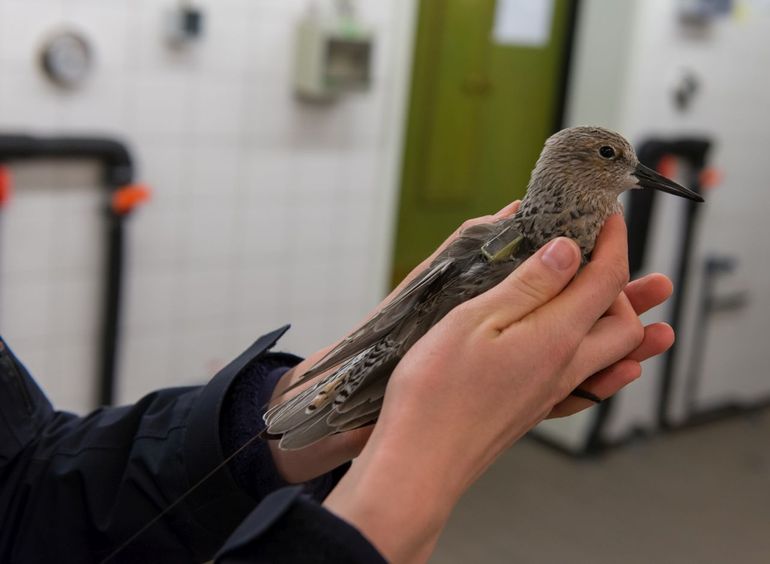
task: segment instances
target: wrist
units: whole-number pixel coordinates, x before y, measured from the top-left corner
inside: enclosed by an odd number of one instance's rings
[[[431,461],[414,459],[405,449],[394,450],[370,443],[354,462],[351,468],[323,503],[325,507],[357,528],[389,561],[406,562],[422,562],[428,559],[453,507],[459,498],[459,493],[451,488],[443,478],[443,471]]]

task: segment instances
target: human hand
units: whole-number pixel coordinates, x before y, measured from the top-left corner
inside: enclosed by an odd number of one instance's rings
[[[654,276],[627,287],[627,254],[625,230],[621,217],[613,216],[605,225],[590,262],[571,283],[580,261],[577,245],[565,238],[548,244],[494,289],[455,308],[411,348],[392,375],[379,421],[359,458],[327,500],[325,506],[359,528],[388,558],[399,562],[426,559],[447,517],[464,490],[479,477],[499,454],[550,413],[575,411],[581,407],[566,397],[578,386],[612,394],[636,374],[628,365],[666,345],[670,329],[656,325],[644,331],[636,314],[667,294],[665,279]],[[592,382],[583,383],[593,373]]]
[[[607,399],[621,389],[641,376],[642,371],[641,362],[666,351],[672,346],[675,338],[673,329],[666,323],[659,322],[650,324],[644,327],[644,335],[642,343],[633,351],[625,357],[586,379],[580,386],[581,390],[587,391],[602,399]],[[658,273],[652,273],[630,282],[607,313],[607,315],[628,314],[628,307],[632,308],[634,315],[639,316],[667,300],[673,291],[672,282],[665,276]],[[595,404],[589,400],[570,395],[554,407],[547,417],[554,418],[569,416]]]

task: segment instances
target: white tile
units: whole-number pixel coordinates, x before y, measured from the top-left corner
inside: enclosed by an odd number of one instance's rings
[[[58,111],[57,98],[61,93],[56,91],[54,87],[46,82],[43,77],[26,66],[4,65],[3,74],[3,79],[0,83],[0,127],[7,131],[17,130],[27,132],[38,130],[46,132],[58,126],[60,112]]]
[[[138,74],[134,79],[134,90],[128,105],[128,116],[131,131],[141,134],[163,137],[184,135],[190,131],[189,112],[192,102],[191,77],[183,72],[177,70],[164,72],[149,72]]]
[[[290,144],[297,119],[294,109],[296,103],[289,84],[282,80],[268,76],[248,78],[244,86],[245,98],[245,107],[243,115],[244,138],[249,147],[260,148],[271,148],[286,147]]]
[[[0,293],[0,317],[3,335],[11,340],[18,339],[40,338],[47,335],[50,318],[50,311],[49,306],[52,282],[46,275],[24,277],[13,279],[6,278]]]
[[[201,39],[200,61],[203,69],[211,73],[237,75],[243,72],[250,66],[252,55],[249,48],[253,37],[253,22],[249,16],[252,9],[248,1],[238,1],[228,0],[209,4],[203,7],[204,21],[204,33]]]
[[[284,151],[268,151],[250,150],[244,152],[242,169],[243,201],[246,206],[261,205],[267,201],[276,202],[284,202],[287,194],[294,182],[297,175],[295,159]]]
[[[82,213],[58,213],[54,223],[50,248],[50,266],[53,270],[69,272],[83,270],[101,272],[107,250],[106,224],[103,209]],[[98,203],[98,194],[94,194],[94,201]]]
[[[317,150],[319,151],[305,151],[298,154],[295,160],[297,178],[294,193],[297,205],[311,205],[322,204],[327,206],[333,202],[335,198],[343,192],[343,165],[344,161],[339,152]]]
[[[73,275],[59,275],[55,274],[50,278],[48,313],[46,332],[53,340],[67,339],[80,343],[92,343],[101,333],[102,329],[103,309],[102,305],[104,276],[101,270],[96,270],[92,272],[78,272]]]
[[[365,313],[360,311],[360,305],[367,293],[368,280],[366,263],[351,256],[347,256],[342,259],[336,261],[331,264],[331,269],[333,273],[333,282],[328,286],[327,299],[331,302],[337,304],[345,304],[344,308],[362,315]]]
[[[168,343],[154,333],[146,333],[142,336],[132,335],[123,340],[123,346],[120,356],[120,367],[118,374],[116,395],[117,403],[122,404],[134,402],[143,396],[157,389],[177,385],[173,373]]]
[[[251,75],[286,82],[290,81],[293,71],[295,43],[294,22],[296,21],[291,15],[282,18],[277,22],[273,17],[269,19],[259,14],[252,24],[250,41],[248,45],[249,60],[247,64],[248,71]]]
[[[124,312],[123,319],[123,324],[129,332],[135,332],[140,333],[147,330],[162,331],[174,331],[173,316],[176,277],[171,269],[151,269],[147,268],[138,271],[124,281],[125,297],[123,303]]]
[[[348,148],[356,150],[368,149],[373,150],[380,148],[384,141],[388,125],[385,120],[389,117],[385,107],[386,95],[391,89],[385,84],[375,82],[369,90],[349,94],[344,101],[345,109],[349,116],[350,129],[348,133]]]
[[[221,207],[226,206],[232,207],[234,198],[238,191],[241,162],[241,154],[239,146],[235,143],[215,144],[210,143],[202,143],[193,147],[190,156],[190,160],[184,164],[189,170],[185,191],[193,202],[206,207],[210,204]]]
[[[126,263],[126,267],[129,272],[146,269],[166,268],[181,264],[185,233],[182,227],[181,211],[172,207],[161,207],[151,203],[134,211],[124,224],[125,250],[124,255]]]
[[[175,286],[178,297],[174,313],[174,323],[187,322],[198,323],[206,325],[225,318],[230,307],[229,294],[232,280],[230,272],[224,269],[202,270],[190,269],[178,273]]]
[[[295,47],[295,34],[296,26],[300,16],[308,8],[308,3],[304,0],[288,0],[282,1],[262,0],[253,2],[251,42],[252,63],[250,70],[256,75],[278,79],[288,83],[292,72]]]
[[[4,209],[0,224],[0,250],[0,262],[4,274],[16,272],[21,273],[47,271],[52,252],[54,206],[50,199],[46,197],[37,208],[37,213],[24,213],[17,204],[13,204]],[[32,211],[30,206],[27,210]]]
[[[383,165],[381,161],[381,155],[375,151],[348,151],[342,163],[341,182],[344,188],[345,201],[353,200],[368,203],[372,201],[381,185],[381,179],[380,169]]]
[[[286,255],[293,230],[291,222],[291,213],[287,211],[285,205],[268,200],[261,203],[256,202],[241,210],[238,217],[237,230],[234,236],[234,242],[239,260],[246,264],[256,265],[266,260]]]
[[[0,60],[10,61],[33,65],[38,52],[46,36],[60,27],[62,12],[60,3],[56,1],[41,2],[21,1],[5,1],[0,4],[0,31]]]
[[[292,247],[290,247],[292,255],[298,258],[322,252],[329,252],[334,248],[335,242],[332,236],[333,224],[335,218],[333,212],[334,202],[320,202],[314,205],[303,203],[292,209],[289,218],[292,231]]]
[[[359,0],[356,4],[357,15],[365,23],[379,27],[388,24],[394,16],[394,13],[399,3],[404,3],[399,1],[383,2],[380,0]]]
[[[121,69],[100,72],[90,77],[76,92],[65,92],[55,98],[61,128],[89,135],[121,137],[129,124],[126,109],[128,102],[128,80]]]
[[[290,311],[295,314],[304,315],[307,311],[320,308],[326,299],[328,286],[335,283],[334,274],[327,261],[317,256],[308,255],[307,258],[296,257],[294,266],[289,277],[284,286],[285,293],[290,302]]]
[[[216,75],[209,80],[199,81],[195,84],[191,113],[193,135],[210,143],[214,140],[227,141],[235,141],[241,133],[244,114],[245,95],[242,78],[238,75],[232,78],[228,76],[220,77]]]
[[[214,265],[221,266],[229,263],[232,257],[238,254],[234,239],[234,228],[235,212],[230,205],[225,205],[218,201],[216,207],[194,207],[189,209],[183,219],[183,246],[181,250],[183,261],[189,264],[201,267]]]
[[[57,409],[83,414],[90,412],[97,407],[98,398],[97,383],[98,359],[97,355],[98,347],[96,342],[56,341],[49,341],[46,371],[40,376],[40,381],[49,397]]]
[[[276,268],[267,261],[232,271],[232,289],[228,296],[230,304],[229,315],[231,315],[240,323],[248,324],[268,315],[272,317],[274,310],[279,309],[283,291],[286,285],[283,268]]]
[[[75,30],[84,35],[91,45],[93,49],[95,73],[123,68],[126,63],[128,51],[131,47],[132,35],[132,28],[128,25],[130,10],[130,0],[111,0],[107,2],[98,0],[70,0],[63,3],[63,13],[60,25],[66,28]]]

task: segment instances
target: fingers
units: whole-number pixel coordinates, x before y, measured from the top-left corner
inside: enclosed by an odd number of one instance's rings
[[[624,359],[593,375],[580,384],[580,388],[593,394],[602,399],[606,399],[617,393],[620,389],[636,379],[641,375],[641,367],[640,363],[647,359],[665,352],[674,343],[674,333],[671,327],[664,323],[655,323],[645,327],[643,343]],[[590,407],[593,403],[587,400],[570,396],[555,406],[549,417],[561,417],[569,415]]]
[[[626,357],[640,347],[645,338],[645,331],[625,294],[621,294],[610,309],[612,313],[598,320],[581,342],[570,364],[570,370],[565,383],[567,393],[578,386],[585,388],[581,383],[582,379],[601,370]]]
[[[670,348],[674,344],[675,336],[673,329],[666,323],[655,323],[645,327],[644,338],[642,342],[627,358],[635,361],[640,362],[657,355],[661,354]]]
[[[673,290],[672,282],[664,275],[657,273],[653,273],[631,282],[625,287],[625,293],[632,306],[638,315],[640,315],[662,303],[669,298]]]
[[[542,308],[544,314],[562,319],[577,336],[587,332],[610,307],[628,282],[627,236],[625,225],[621,216],[616,214],[607,220],[597,240],[591,260],[564,292]]]
[[[498,331],[502,331],[531,312],[548,302],[561,292],[573,277],[580,263],[580,254],[577,245],[569,239],[561,237],[548,243],[520,266],[496,287],[467,303],[477,314],[485,319],[489,326]]]
[[[632,360],[624,359],[609,368],[590,377],[581,384],[580,389],[587,391],[602,399],[606,399],[614,395],[621,389],[641,376],[641,367],[639,363]],[[591,400],[569,396],[554,407],[549,415],[549,418],[568,416],[595,405]]]

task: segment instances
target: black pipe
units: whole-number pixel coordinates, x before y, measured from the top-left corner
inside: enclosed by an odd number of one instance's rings
[[[6,161],[13,160],[44,159],[83,159],[96,160],[104,165],[104,182],[106,187],[111,190],[130,183],[133,179],[133,165],[130,153],[125,145],[119,141],[107,138],[69,137],[58,137],[44,138],[25,135],[0,135],[0,160]]]
[[[736,256],[724,255],[711,255],[705,258],[701,274],[703,280],[700,301],[695,320],[690,359],[686,376],[684,397],[688,421],[699,417],[702,412],[698,410],[696,404],[706,347],[708,324],[712,315],[718,312],[732,311],[745,307],[748,302],[748,293],[741,291],[726,295],[716,295],[716,278],[730,274],[737,268],[738,262]]]
[[[671,141],[651,140],[641,146],[638,155],[641,162],[652,168],[656,168],[665,156],[672,156],[687,165],[687,176],[686,183],[694,192],[701,193],[701,175],[706,165],[706,158],[712,144],[708,138],[683,138]],[[672,299],[670,323],[675,332],[679,331],[683,314],[695,228],[699,207],[698,203],[687,200],[679,245],[678,266],[674,280],[675,287]],[[657,417],[658,426],[665,429],[670,427],[669,415],[674,372],[679,346],[676,342],[664,356],[664,366],[660,384]],[[643,197],[651,198],[644,217],[639,223],[644,228],[643,233],[644,241],[638,248],[639,255],[635,259],[641,266],[646,245],[651,210],[656,196],[653,190],[635,191],[647,194]],[[632,208],[634,198],[638,199],[642,197],[632,193]],[[629,225],[629,238],[633,235]]]
[[[123,224],[125,213],[112,207],[111,200],[115,191],[133,181],[134,167],[130,152],[124,144],[117,140],[105,138],[71,137],[56,137],[44,138],[25,135],[0,135],[0,161],[43,159],[86,159],[98,161],[103,167],[103,183],[107,191],[107,204],[105,208],[107,223],[107,244],[105,266],[106,283],[103,296],[102,338],[100,347],[98,400],[101,405],[111,405],[114,397],[115,377],[118,354],[119,323],[124,245]]]
[[[706,164],[706,156],[711,146],[711,141],[704,138],[684,138],[671,141],[652,139],[641,144],[637,152],[640,162],[651,168],[656,169],[665,156],[677,157],[689,167],[686,185],[698,193],[701,193],[700,176]],[[660,194],[654,190],[633,190],[630,194],[626,217],[629,253],[629,270],[632,279],[637,278],[644,268],[649,240],[650,225],[656,199]],[[675,283],[670,322],[675,332],[679,330],[684,304],[684,294],[687,283],[693,236],[699,204],[688,199],[679,247],[679,260]],[[676,342],[665,355],[665,361],[660,383],[656,418],[659,427],[666,429],[670,427],[668,416],[671,399],[671,392],[677,349]],[[607,399],[594,409],[596,415],[583,452],[588,455],[600,454],[609,444],[603,437],[603,432],[615,404],[615,397]]]

